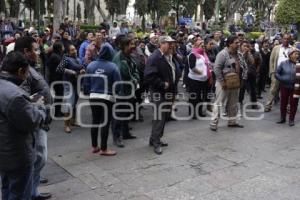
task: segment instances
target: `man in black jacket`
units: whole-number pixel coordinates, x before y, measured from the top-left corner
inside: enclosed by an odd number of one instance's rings
[[[18,86],[26,79],[29,73],[29,69],[28,64],[25,58],[21,53],[15,52],[10,52],[5,59],[0,74],[0,128],[0,174],[2,182],[2,200],[18,199],[27,200],[31,200],[32,186],[33,167],[35,160],[35,137],[33,133],[41,125],[45,118],[45,110],[42,105],[42,100],[40,106],[34,105],[31,103],[31,99],[25,91]]]
[[[147,61],[144,76],[145,74],[145,82],[149,85],[152,99],[152,103],[155,104],[155,108],[157,112],[154,112],[154,118],[152,126],[152,133],[149,142],[150,146],[154,146],[154,152],[159,155],[162,154],[161,146],[167,146],[168,144],[161,141],[163,134],[167,116],[171,111],[171,107],[174,95],[176,91],[177,79],[179,72],[172,57],[171,51],[171,47],[170,43],[175,41],[169,36],[161,36],[159,39],[160,48],[154,51]]]

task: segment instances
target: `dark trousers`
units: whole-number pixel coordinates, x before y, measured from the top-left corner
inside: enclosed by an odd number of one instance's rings
[[[281,118],[284,119],[286,118],[287,110],[287,106],[289,102],[290,106],[290,114],[289,119],[290,121],[294,121],[295,116],[297,111],[298,103],[299,99],[297,98],[293,98],[294,91],[293,88],[287,88],[282,85],[280,86],[281,102],[280,108],[281,110]]]
[[[136,90],[135,93],[135,97],[137,97],[133,100],[132,101],[132,102],[134,106],[134,120],[139,120],[143,118],[141,114],[141,109],[137,110],[137,105],[138,105],[142,104],[143,100],[143,94],[145,91],[145,90],[144,86],[141,86],[141,88]]]
[[[107,143],[109,132],[109,127],[111,122],[112,116],[112,109],[113,103],[107,100],[101,99],[92,99],[91,98],[90,103],[102,103],[104,105],[93,105],[91,104],[92,116],[92,120],[93,126],[98,126],[96,127],[91,128],[91,133],[92,147],[97,147],[98,145],[98,132],[99,128],[98,125],[103,124],[101,128],[100,127],[101,135],[101,150],[105,151],[107,148]],[[105,107],[107,108],[107,112],[104,111]],[[107,122],[104,124],[102,123]]]
[[[253,103],[257,102],[256,89],[256,75],[252,74],[248,74],[248,83],[250,95],[250,101]]]
[[[152,130],[150,138],[154,146],[158,146],[160,143],[160,139],[163,137],[165,125],[167,120],[167,117],[170,115],[173,102],[172,103],[172,99],[168,100],[166,100],[164,95],[160,95],[160,97],[154,97],[152,93],[151,95],[151,99],[152,103],[154,103],[157,110],[156,114],[155,112],[154,112],[152,124]],[[162,104],[165,103],[167,104]]]
[[[62,102],[62,100],[63,99],[54,97],[54,103],[57,103],[57,105],[55,105],[55,116],[58,117],[63,116],[63,113],[61,111],[61,105],[60,105]],[[64,95],[63,90],[63,85],[61,84],[57,84],[54,86],[55,96],[60,97],[62,97]]]
[[[31,200],[32,196],[32,194],[33,166],[32,165],[21,169],[9,171],[0,171],[0,173],[2,184],[2,200]]]
[[[207,102],[208,85],[208,81],[199,81],[191,79],[189,79],[189,96],[190,94],[189,100],[189,104],[190,102],[193,106],[194,110],[195,111],[194,116],[202,115],[203,110],[202,112],[203,107],[202,105],[198,107],[198,110],[196,110],[198,104],[200,103]]]
[[[267,83],[268,73],[266,72],[261,72],[259,77],[257,89],[258,89],[258,96],[261,96],[262,93],[265,89],[266,81]]]
[[[188,91],[188,80],[189,78],[188,77],[189,69],[188,65],[185,65],[183,72],[183,84],[187,85],[186,86],[186,90]]]
[[[112,126],[113,140],[115,141],[122,138],[122,136],[127,136],[130,134],[129,131],[129,120],[133,118],[134,106],[134,100],[132,99],[118,99],[117,102],[118,104],[121,103],[115,107],[116,111],[115,112],[116,116],[124,118],[128,118],[132,115],[133,116],[129,119],[123,120],[113,119],[112,122]],[[128,112],[121,112],[119,111],[127,109],[126,110],[130,109],[130,106],[128,105],[133,105],[133,107],[132,111]]]
[[[242,106],[244,99],[245,94],[247,87],[247,81],[245,80],[241,80],[241,85],[239,93],[239,102]]]

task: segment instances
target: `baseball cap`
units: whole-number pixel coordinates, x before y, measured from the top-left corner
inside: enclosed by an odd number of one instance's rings
[[[188,38],[188,40],[191,40],[195,38],[195,35],[189,35]]]
[[[289,50],[288,55],[289,56],[291,55],[295,52],[300,52],[299,49],[298,49],[294,47],[293,47]]]
[[[151,33],[149,37],[150,39],[156,36],[156,34],[155,33]]]
[[[159,40],[160,45],[162,43],[170,42],[174,42],[176,41],[169,36],[161,36],[160,35]]]
[[[53,36],[54,39],[61,39],[61,38],[60,34],[56,33],[54,33]]]

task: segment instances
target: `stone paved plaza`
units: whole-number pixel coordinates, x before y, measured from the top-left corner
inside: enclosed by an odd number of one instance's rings
[[[299,117],[297,117],[296,126],[291,128],[287,124],[278,126],[275,122],[280,118],[278,104],[271,113],[267,113],[263,119],[258,121],[250,121],[240,120],[245,125],[245,129],[228,129],[225,121],[221,121],[219,131],[215,133],[209,130],[209,121],[173,121],[166,124],[165,137],[170,146],[165,148],[162,156],[156,156],[148,145],[148,140],[151,129],[151,109],[146,107],[143,111],[145,122],[131,123],[133,134],[138,136],[137,140],[125,141],[126,147],[122,149],[117,149],[112,146],[112,138],[109,139],[109,147],[117,150],[118,154],[114,157],[105,157],[98,155],[91,155],[90,150],[90,138],[89,129],[76,127],[73,132],[68,135],[63,132],[63,121],[57,121],[52,124],[52,129],[49,133],[49,160],[43,174],[50,180],[49,185],[41,186],[41,191],[53,193],[53,200],[204,200],[293,200],[300,199],[300,126]],[[179,109],[182,115],[187,114],[187,110]],[[84,115],[89,120],[89,108]]]

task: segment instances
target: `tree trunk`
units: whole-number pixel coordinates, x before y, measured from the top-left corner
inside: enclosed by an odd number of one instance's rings
[[[33,9],[29,8],[29,15],[30,27],[32,24],[32,10]]]
[[[215,22],[218,23],[219,21],[220,6],[220,0],[216,0],[215,13]]]
[[[66,7],[66,14],[68,17],[70,12],[68,11],[70,11],[69,6],[69,0],[67,0]]]
[[[177,1],[176,10],[176,19],[178,25],[179,23],[179,1]]]
[[[96,7],[103,19],[107,19],[108,17],[103,10],[100,5],[100,0],[97,0],[96,3]],[[112,14],[111,18],[112,16],[112,22],[114,20],[114,16]]]
[[[198,6],[196,6],[195,11],[195,22],[197,22],[198,18]]]
[[[145,15],[143,15],[142,18],[142,25],[141,23],[142,27],[143,32],[145,32],[146,28],[146,24]]]
[[[126,11],[127,7],[129,1],[127,0],[119,0],[120,8],[120,13],[118,14],[125,15],[126,15]]]
[[[67,7],[70,6],[66,3],[68,3],[67,0],[62,0],[62,14],[63,12],[62,16],[63,14],[62,18],[65,19],[63,18],[67,17]]]
[[[10,17],[13,18],[14,18],[18,19],[19,15],[20,7],[20,2],[18,1],[14,2],[12,2],[14,3],[10,5]]]
[[[300,22],[299,22],[295,25],[297,25],[297,33],[298,31],[297,37],[297,41],[300,41],[300,33],[299,35],[300,31]]]
[[[76,20],[76,10],[77,12],[76,4],[76,0],[73,0],[73,6],[74,12],[73,17],[74,23]]]
[[[200,4],[200,19],[199,20],[201,24],[203,23],[204,19],[203,20],[204,12],[204,5],[202,4]]]
[[[95,0],[84,0],[84,6],[86,10],[87,14],[86,12],[87,16],[87,20],[88,24],[95,24],[95,20],[94,9],[96,5],[95,2]]]
[[[54,6],[52,0],[47,0],[47,9],[48,15],[49,17],[52,13],[53,15],[53,8]]]
[[[0,0],[0,15],[5,14],[6,13],[6,9],[5,0]]]
[[[55,16],[53,20],[53,31],[54,33],[58,31],[59,29],[60,24],[63,20],[63,1],[66,1],[64,0],[54,0],[54,16]]]
[[[227,12],[227,22],[226,24],[228,25],[233,22],[234,15],[237,10],[241,7],[243,6],[243,4],[247,1],[245,0],[237,0],[237,2],[234,2],[231,0],[227,0],[229,1],[227,9],[228,9]],[[234,3],[234,5],[232,4]]]

